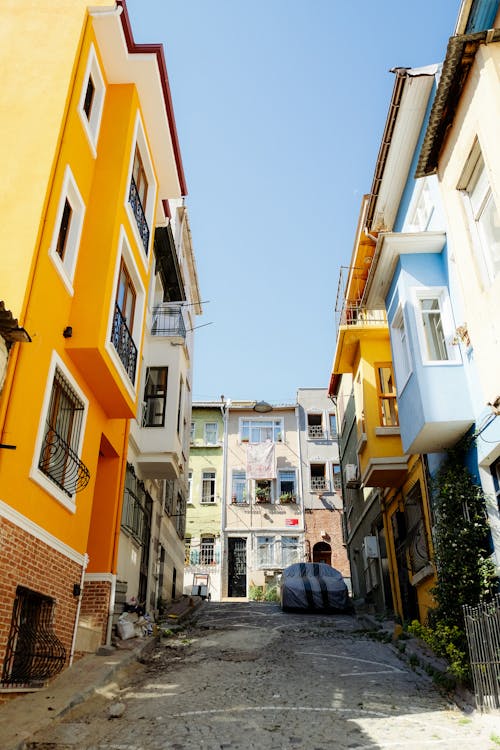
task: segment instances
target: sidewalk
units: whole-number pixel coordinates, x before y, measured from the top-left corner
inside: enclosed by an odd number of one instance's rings
[[[151,636],[143,638],[136,638],[118,642],[118,647],[103,647],[95,654],[88,654],[58,675],[48,686],[38,691],[19,696],[0,706],[0,750],[24,750],[25,744],[36,731],[48,726],[74,706],[82,702],[93,694],[95,690],[108,683],[116,672],[154,649],[158,638]],[[169,628],[187,621],[202,603],[201,597],[185,597],[171,604],[161,622],[161,628]]]

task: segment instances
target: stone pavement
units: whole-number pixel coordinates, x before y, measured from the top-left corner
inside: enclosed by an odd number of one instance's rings
[[[103,647],[95,654],[88,654],[60,674],[46,687],[40,690],[20,696],[0,706],[0,750],[24,750],[25,744],[36,731],[48,726],[74,706],[86,700],[99,688],[110,682],[114,674],[144,656],[155,647],[156,640],[154,636],[118,641],[116,647]],[[169,606],[165,615],[160,624],[162,628],[170,628],[187,621],[202,603],[201,598],[184,596]]]

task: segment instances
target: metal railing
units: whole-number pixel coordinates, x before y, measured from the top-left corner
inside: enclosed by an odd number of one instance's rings
[[[38,467],[40,471],[50,478],[69,498],[86,487],[90,479],[90,473],[88,469],[68,443],[60,436],[54,427],[48,424],[42,445]]]
[[[135,383],[135,377],[137,358],[137,348],[134,342],[126,321],[119,307],[115,303],[115,309],[111,336],[111,340],[126,371],[132,383]]]
[[[463,607],[474,689],[477,706],[480,710],[496,709],[500,708],[500,594],[497,594],[491,602],[472,607],[466,605]]]
[[[319,476],[310,476],[310,489],[312,492],[321,491],[326,491],[328,488],[328,482],[326,478]]]
[[[121,524],[134,538],[141,546],[144,542],[145,518],[145,511],[140,501],[129,488],[125,488],[124,495],[122,514]]]
[[[129,202],[133,211],[146,254],[148,253],[150,231],[147,223],[142,204],[134,178],[131,176],[131,181],[129,195]]]
[[[7,643],[2,675],[2,684],[9,687],[20,686],[39,686],[62,670],[66,660],[66,650],[53,631],[52,625],[54,601],[50,598],[39,594],[23,587],[18,586],[14,603],[11,625]]]
[[[186,338],[186,329],[182,312],[182,307],[179,305],[160,305],[153,308],[153,314],[151,330],[152,335],[159,336],[172,336]]]

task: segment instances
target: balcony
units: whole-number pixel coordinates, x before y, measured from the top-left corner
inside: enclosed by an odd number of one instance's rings
[[[323,492],[328,491],[329,484],[326,478],[322,476],[310,476],[310,492]]]
[[[134,385],[137,359],[137,348],[133,340],[127,324],[118,306],[115,306],[111,336],[111,340],[125,369],[130,380]]]
[[[151,332],[152,336],[176,338],[182,344],[186,337],[186,329],[183,317],[181,305],[159,305],[154,308],[152,317]]]
[[[308,427],[308,438],[312,440],[322,440],[326,438],[326,435],[323,429],[322,425],[318,425],[310,424]]]
[[[84,489],[90,480],[90,472],[70,446],[58,433],[54,428],[48,425],[41,451],[38,469],[48,477],[70,498],[76,493]]]
[[[131,180],[129,196],[129,202],[132,208],[136,221],[138,230],[141,237],[146,256],[148,252],[150,232],[146,219],[141,201],[138,192],[136,184],[132,176]]]

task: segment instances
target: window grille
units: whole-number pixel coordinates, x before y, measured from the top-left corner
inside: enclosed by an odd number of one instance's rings
[[[71,497],[77,492],[83,490],[87,485],[90,479],[90,473],[87,468],[80,460],[77,452],[79,445],[84,413],[84,405],[58,369],[55,370],[42,447],[40,454],[38,468],[47,476],[66,494]]]
[[[66,650],[55,634],[52,626],[53,618],[54,600],[18,585],[16,592],[2,675],[2,685],[10,687],[19,686],[39,686],[62,670],[66,659]]]

